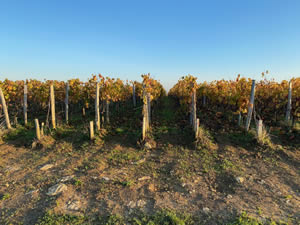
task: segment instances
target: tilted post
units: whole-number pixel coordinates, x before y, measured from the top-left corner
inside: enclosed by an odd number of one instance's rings
[[[248,108],[248,112],[247,116],[246,123],[245,127],[246,131],[249,131],[251,120],[254,104],[255,88],[255,80],[252,80],[251,94],[250,99],[249,105]]]
[[[197,118],[196,123],[196,127],[195,138],[198,139],[199,135],[199,131],[200,127],[199,129],[200,122],[199,118]]]
[[[257,136],[259,140],[261,140],[263,135],[263,121],[261,120],[258,121],[257,132]]]
[[[109,104],[110,104],[109,100],[106,100],[106,123],[109,124],[110,123],[109,118]]]
[[[50,89],[50,95],[51,111],[51,117],[52,125],[53,129],[56,129],[56,125],[55,110],[55,103],[54,88],[53,84],[51,84]]]
[[[11,129],[11,126],[9,118],[8,110],[6,104],[5,98],[1,88],[0,89],[0,97],[4,113],[5,117],[6,124],[8,129]]]
[[[68,105],[69,101],[69,84],[67,81],[66,88],[65,103],[65,115],[66,123],[68,123],[69,119],[69,103]]]
[[[194,90],[193,95],[193,101],[194,99],[193,104],[193,124],[194,130],[196,133],[197,129],[197,120],[196,105],[196,100],[197,102],[196,94],[196,90]]]
[[[286,115],[285,119],[287,123],[288,122],[290,121],[290,117],[292,116],[290,116],[292,108],[292,83],[290,80],[289,84],[288,97],[287,109],[286,111]]]
[[[143,118],[142,133],[142,140],[145,140],[146,136],[146,117],[144,114]]]
[[[35,119],[36,136],[39,141],[41,138],[40,130],[39,123],[38,119]]]
[[[151,119],[151,97],[150,93],[147,93],[146,98],[147,96],[147,107],[148,113],[147,111],[148,117],[148,127],[150,127]]]
[[[238,119],[238,126],[241,126],[241,118],[242,120],[241,112],[239,112]]]
[[[24,101],[23,105],[24,119],[24,123],[26,127],[27,124],[27,106],[28,108],[27,98],[28,92],[27,85],[25,82],[24,87]]]
[[[101,83],[97,82],[96,87],[96,91],[95,106],[95,119],[96,125],[98,132],[100,129],[100,110],[99,99],[100,95],[99,97],[100,91],[100,84]]]
[[[93,140],[94,138],[94,125],[93,121],[90,121],[90,140]]]

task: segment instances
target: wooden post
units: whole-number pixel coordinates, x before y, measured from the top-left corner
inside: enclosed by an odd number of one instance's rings
[[[85,110],[85,107],[82,108],[82,114],[84,118],[86,114]]]
[[[190,121],[189,120],[191,127],[193,124],[193,106],[192,108],[193,104],[193,95],[192,97],[192,101],[190,105],[190,115],[189,119]]]
[[[40,132],[41,130],[40,134],[41,132],[41,137],[45,136],[44,135],[44,122],[42,122],[41,125],[41,129]]]
[[[9,118],[8,110],[6,104],[5,98],[1,88],[0,89],[0,97],[4,113],[5,117],[6,125],[8,129],[11,129],[11,126]]]
[[[50,89],[50,94],[51,110],[51,117],[52,125],[53,129],[56,129],[56,125],[55,112],[55,99],[54,92],[54,88],[53,84],[51,84]]]
[[[143,119],[142,134],[142,140],[145,140],[146,136],[146,117],[144,114]]]
[[[245,128],[247,132],[248,131],[250,127],[251,120],[253,109],[254,104],[255,88],[255,80],[252,80],[251,94],[250,99],[249,105],[248,108],[248,112],[246,122]]]
[[[100,84],[101,83],[97,82],[96,87],[96,91],[95,106],[95,121],[98,132],[100,129],[100,112],[99,99],[100,95],[99,97],[100,91]]]
[[[136,101],[135,88],[135,84],[133,84],[133,106],[136,107]]]
[[[150,127],[151,119],[151,97],[150,93],[147,93],[147,97],[146,95],[147,99],[147,109],[148,111],[147,110],[148,120],[148,127]]]
[[[94,138],[94,125],[93,121],[90,121],[90,140],[93,140]]]
[[[35,119],[36,134],[37,139],[40,140],[41,139],[40,130],[39,123],[38,119]]]
[[[288,122],[290,121],[290,116],[292,108],[292,83],[290,80],[289,84],[288,97],[287,109],[286,111],[286,115],[285,119],[287,123]]]
[[[194,130],[196,133],[197,129],[197,120],[196,105],[196,100],[197,102],[196,94],[196,90],[194,90],[193,95],[193,101],[194,99],[193,104],[193,124]]]
[[[27,106],[28,108],[27,102],[27,98],[28,92],[27,85],[25,82],[24,87],[24,101],[23,105],[24,117],[24,123],[26,127],[27,124]]]
[[[110,104],[109,100],[106,100],[106,122],[108,125],[110,121],[109,120],[109,104]]]
[[[239,112],[238,119],[238,126],[241,126],[241,118],[242,120],[241,112]]]
[[[257,132],[257,136],[259,140],[261,140],[263,135],[263,121],[261,120],[258,121]]]
[[[200,122],[199,118],[197,118],[196,123],[196,127],[195,138],[197,139],[199,135],[199,128]]]
[[[65,116],[66,122],[68,125],[69,117],[69,104],[68,106],[69,98],[69,84],[67,81],[66,88],[65,103]]]

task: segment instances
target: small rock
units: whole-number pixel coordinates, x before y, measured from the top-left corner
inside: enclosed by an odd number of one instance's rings
[[[211,210],[207,207],[204,207],[203,210],[204,213],[208,214],[210,211]]]
[[[136,206],[141,208],[145,206],[146,204],[147,203],[143,200],[138,200],[136,204]]]
[[[74,175],[69,175],[71,176],[66,176],[60,179],[59,182],[65,182],[70,180],[73,179]]]
[[[240,184],[244,182],[244,178],[242,177],[236,177],[236,181]]]
[[[130,208],[132,208],[136,207],[136,203],[132,201],[131,201],[126,205]]]
[[[152,145],[148,142],[146,142],[144,146],[146,149],[152,149]]]
[[[265,182],[264,180],[258,180],[258,183],[262,185],[266,183]]]
[[[76,200],[72,201],[69,201],[67,207],[68,210],[74,211],[78,211],[80,208],[80,204],[81,206],[80,201]]]
[[[38,143],[34,141],[31,145],[31,148],[34,149],[36,148],[37,144]]]
[[[20,169],[19,167],[11,166],[10,168],[10,166],[6,168],[5,172],[12,172],[16,171]]]
[[[38,192],[40,190],[38,189],[34,190],[33,190],[26,193],[25,195],[32,195]]]
[[[148,180],[152,178],[149,176],[145,176],[138,179],[140,181]]]
[[[64,184],[57,184],[53,186],[48,189],[47,195],[52,196],[58,195],[58,194],[63,192],[63,191],[67,190],[67,186]]]
[[[47,164],[43,166],[39,169],[42,171],[45,171],[53,167],[55,165],[51,164]]]
[[[227,195],[228,200],[229,199],[232,199],[232,195],[228,194],[230,195]]]
[[[102,177],[103,180],[108,181],[111,179],[107,177]]]
[[[146,159],[144,158],[142,159],[139,160],[139,161],[132,163],[138,165],[146,161]]]

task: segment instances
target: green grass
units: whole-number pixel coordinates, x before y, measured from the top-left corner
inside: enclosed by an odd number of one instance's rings
[[[133,161],[138,161],[140,158],[140,153],[136,151],[132,151],[124,152],[123,151],[118,149],[113,149],[108,156],[108,162],[113,165],[117,166],[129,163]]]
[[[140,212],[136,214],[131,216],[127,219],[119,215],[112,215],[96,217],[92,219],[85,216],[58,215],[48,212],[40,219],[36,225],[63,225],[67,224],[78,225],[80,224],[85,225],[93,224],[108,225],[122,225],[126,224],[141,225],[182,225],[199,224],[192,220],[191,215],[185,214],[178,214],[174,212],[164,210],[150,216]]]
[[[249,132],[234,132],[227,135],[227,136],[231,142],[237,145],[240,145],[246,147],[250,146],[254,143],[256,143],[255,136],[253,133]]]
[[[126,224],[139,225],[199,225],[204,224],[199,217],[194,217],[189,214],[185,213],[177,213],[173,211],[169,210],[161,210],[152,215],[147,215],[143,212],[139,211],[134,212],[127,217],[126,218],[122,216],[116,214],[112,214],[104,216],[99,216],[91,217],[83,216],[61,215],[54,214],[49,210],[35,225],[63,225],[67,224],[78,225],[90,225],[94,224],[105,225],[122,225]],[[276,222],[270,219],[266,219],[264,223],[256,218],[249,216],[245,211],[241,214],[228,223],[221,223],[228,225],[288,225],[284,222]]]
[[[6,200],[10,198],[10,194],[8,193],[6,193],[1,196],[0,197],[0,201],[2,201]]]
[[[17,127],[11,130],[7,133],[4,136],[3,140],[6,141],[14,141],[14,143],[20,146],[27,146],[27,147],[31,146],[31,145],[33,141],[36,137],[35,134],[35,130],[31,127],[27,128],[23,126],[17,126]]]

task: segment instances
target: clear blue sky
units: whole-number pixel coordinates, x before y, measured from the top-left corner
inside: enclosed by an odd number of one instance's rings
[[[199,81],[219,79],[233,79],[239,73],[247,77],[260,78],[260,73],[265,70],[270,70],[271,76],[278,80],[300,76],[300,0],[227,0],[185,1],[145,1],[141,0],[137,1],[124,0],[120,1],[62,1],[41,1],[26,1],[2,0],[0,4],[0,79],[8,78],[13,80],[30,78],[67,80],[76,77],[85,80],[93,73],[100,73],[109,76],[132,80],[141,80],[140,75],[149,72],[163,83],[168,90],[182,75],[191,74],[197,76]]]

